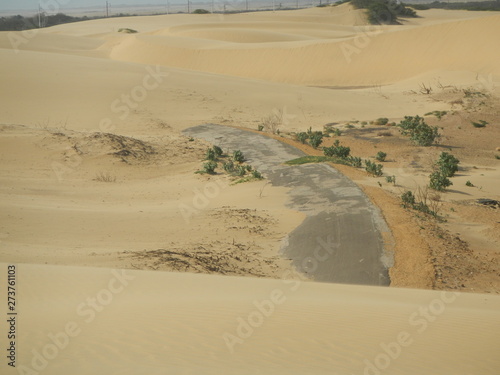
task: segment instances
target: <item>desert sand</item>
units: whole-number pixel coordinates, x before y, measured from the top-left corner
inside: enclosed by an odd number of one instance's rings
[[[226,15],[174,15],[102,19],[19,33],[0,32],[0,255],[2,280],[6,280],[9,264],[17,264],[18,333],[17,356],[18,373],[211,373],[446,374],[499,373],[500,210],[476,204],[478,198],[500,199],[499,182],[500,96],[500,16],[492,12],[419,11],[420,18],[405,20],[398,26],[369,26],[362,12],[346,4],[336,7]],[[294,133],[331,125],[344,132],[339,139],[358,156],[371,159],[380,150],[388,153],[383,172],[397,177],[395,186],[351,167],[335,166],[358,184],[380,209],[394,237],[394,261],[390,288],[321,284],[296,272],[290,261],[279,255],[283,239],[305,219],[303,214],[287,208],[288,189],[272,186],[264,180],[236,184],[225,174],[210,176],[198,174],[208,143],[182,135],[184,129],[207,122],[255,130],[265,117],[281,113],[280,136],[269,134],[313,154],[321,152],[295,142]],[[450,151],[461,160],[460,170],[447,192],[430,196],[445,221],[439,222],[401,208],[399,194],[424,187],[440,152]],[[423,115],[437,110],[449,112],[441,119],[428,114],[427,123],[441,127],[441,146],[415,147],[394,128],[369,123],[381,116],[398,123],[405,115]],[[489,121],[485,128],[474,128],[470,121]],[[2,373],[17,373],[2,362]],[[122,27],[139,31],[132,34],[118,32]],[[2,347],[10,345],[2,332]],[[5,288],[1,288],[1,300],[6,301]],[[98,305],[88,307],[94,296]]]

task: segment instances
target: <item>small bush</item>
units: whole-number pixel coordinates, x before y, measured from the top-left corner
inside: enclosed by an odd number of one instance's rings
[[[350,156],[346,158],[347,163],[351,166],[356,168],[360,168],[362,165],[362,160],[360,157]]]
[[[258,126],[258,131],[263,131],[264,127],[265,126],[261,124],[259,125]]]
[[[215,174],[215,169],[216,169],[218,165],[217,162],[213,161],[209,161],[205,163],[204,162],[202,173],[213,174]]]
[[[239,163],[243,163],[245,160],[243,153],[239,150],[237,150],[233,152],[233,160]]]
[[[210,148],[206,150],[205,160],[216,161],[217,159],[216,153],[213,148]]]
[[[232,174],[235,172],[235,166],[232,160],[228,160],[230,161],[223,163],[223,168],[227,173]]]
[[[317,148],[321,145],[323,137],[323,136],[322,132],[314,132],[309,135],[309,143],[312,147],[316,149]]]
[[[302,143],[303,144],[305,144],[309,136],[307,133],[303,132],[299,132],[296,136],[298,141]]]
[[[438,167],[442,175],[446,177],[453,177],[458,170],[458,165],[460,161],[452,155],[446,152],[442,152],[436,164]]]
[[[386,159],[387,154],[385,152],[379,151],[376,156],[376,160],[382,162],[384,162]]]
[[[253,170],[252,173],[252,177],[254,177],[256,179],[263,179],[263,178],[262,174],[258,171],[257,170]]]
[[[95,179],[96,181],[101,182],[116,182],[116,177],[111,175],[109,172],[100,172],[96,175]]]
[[[465,185],[469,187],[474,187],[474,185],[468,180]]]
[[[427,116],[434,115],[439,119],[437,120],[441,120],[443,116],[447,114],[449,112],[445,111],[432,111],[434,112],[429,112],[424,115]]]
[[[471,122],[474,127],[478,128],[482,128],[486,126],[487,124],[488,126],[488,122],[487,122],[483,120],[479,120],[479,122]]]
[[[223,150],[218,146],[214,145],[213,148],[214,154],[215,152],[216,157],[219,157],[223,155]]]
[[[383,166],[380,164],[378,164],[374,163],[369,160],[365,160],[365,170],[370,174],[374,176],[382,176],[383,172],[382,173]]]
[[[403,203],[403,207],[406,208],[413,208],[413,207],[415,204],[415,197],[411,191],[405,191],[401,196],[401,198]]]
[[[425,122],[423,118],[418,116],[405,116],[405,120],[401,121],[399,125],[401,134],[409,136],[412,141],[416,144],[420,146],[431,146],[436,140],[440,136],[437,127],[431,127],[427,124]]]
[[[350,152],[350,147],[341,146],[339,141],[337,139],[333,146],[323,148],[324,155],[329,157],[333,157],[346,158],[349,156]]]
[[[386,125],[389,121],[389,119],[387,118],[379,118],[373,122],[375,123],[373,124],[378,125]]]
[[[243,176],[247,173],[247,169],[246,167],[242,165],[237,165],[234,172],[237,176]]]
[[[118,32],[123,33],[137,33],[138,31],[133,29],[127,28],[120,28],[118,31]]]
[[[194,14],[207,14],[211,13],[207,10],[203,9],[197,9],[192,12]]]
[[[447,190],[445,189],[453,184],[441,171],[434,171],[430,176],[430,180],[429,187],[433,189],[438,191],[442,191]]]
[[[386,182],[389,183],[393,183],[393,185],[396,185],[396,176],[392,175],[394,176],[386,176]]]

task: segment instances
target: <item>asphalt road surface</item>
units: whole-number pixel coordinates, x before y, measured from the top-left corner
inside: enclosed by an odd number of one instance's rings
[[[338,283],[372,285],[390,285],[388,269],[393,263],[392,253],[382,239],[382,232],[386,233],[386,238],[390,238],[390,232],[377,207],[373,205],[357,185],[335,169],[325,164],[308,164],[296,166],[286,166],[283,162],[306,155],[294,147],[257,133],[214,124],[205,124],[184,130],[186,135],[206,140],[221,147],[226,151],[241,150],[246,158],[248,163],[258,170],[275,186],[284,186],[290,188],[288,207],[306,214],[306,219],[283,240],[282,255],[293,260],[294,265],[299,271],[307,274],[317,281]]]

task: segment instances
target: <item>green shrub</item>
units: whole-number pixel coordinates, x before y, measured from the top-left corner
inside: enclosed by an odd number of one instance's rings
[[[206,152],[205,159],[208,160],[214,161],[217,160],[216,152],[212,148],[208,148]]]
[[[459,160],[452,155],[446,152],[442,152],[436,164],[438,167],[442,175],[446,177],[453,177],[458,170],[458,164],[460,163]]]
[[[299,132],[296,136],[298,141],[302,143],[304,145],[309,137],[309,135],[305,132]]]
[[[392,175],[394,176],[386,176],[386,182],[389,183],[394,183],[392,184],[396,185],[396,176]]]
[[[233,152],[233,160],[239,163],[243,163],[245,160],[243,153],[239,150],[237,150]]]
[[[479,120],[479,122],[471,122],[474,127],[478,128],[482,128],[486,126],[487,124],[488,126],[488,122],[487,122],[483,120]]]
[[[213,161],[209,161],[205,163],[204,162],[202,172],[204,173],[211,174],[215,174],[215,169],[216,169],[218,165],[217,162]]]
[[[383,166],[380,164],[378,164],[374,163],[369,160],[365,160],[365,170],[370,174],[374,176],[382,176],[383,172],[382,173]]]
[[[232,160],[228,160],[230,161],[223,163],[223,168],[227,173],[232,174],[235,172],[235,166]]]
[[[469,180],[466,182],[466,186],[470,187],[474,187],[474,186]]]
[[[120,28],[118,31],[118,32],[123,33],[137,33],[138,31],[133,29],[127,28]]]
[[[350,156],[346,158],[346,160],[348,164],[349,165],[356,168],[360,168],[362,165],[362,160],[360,157]]]
[[[431,146],[439,136],[438,127],[431,127],[426,123],[422,117],[416,116],[405,116],[405,120],[401,121],[399,125],[401,134],[409,136],[412,141],[416,144],[420,146]]]
[[[258,171],[257,170],[253,170],[252,173],[252,177],[254,177],[256,179],[263,179],[263,178],[262,174]]]
[[[379,118],[373,122],[375,123],[373,124],[378,125],[386,125],[389,121],[389,119],[387,118]]]
[[[443,116],[447,114],[447,111],[433,111],[425,114],[425,116],[435,115],[439,120],[441,120]]]
[[[322,132],[314,132],[309,135],[309,143],[312,147],[316,149],[317,148],[320,146],[322,142],[323,136]]]
[[[219,157],[223,155],[223,151],[219,146],[215,145],[213,147],[214,154],[215,152],[216,157]]]
[[[349,156],[350,152],[350,147],[341,146],[339,141],[337,139],[335,142],[333,146],[323,148],[324,155],[329,157],[333,157],[346,158]]]
[[[261,124],[259,125],[258,126],[258,131],[263,131],[264,127],[265,126]]]
[[[194,14],[207,14],[211,13],[207,10],[203,9],[197,9],[192,12]]]
[[[385,152],[379,151],[376,156],[376,160],[382,162],[384,162],[386,159],[387,154]]]
[[[416,202],[415,197],[411,191],[405,191],[401,196],[402,201],[403,203],[403,207],[406,208],[413,208]]]
[[[237,165],[234,172],[237,176],[244,176],[246,174],[247,170],[247,168],[246,167],[242,165]]]
[[[444,191],[445,189],[453,184],[441,171],[434,171],[430,176],[430,182],[429,187],[435,190],[440,191]]]

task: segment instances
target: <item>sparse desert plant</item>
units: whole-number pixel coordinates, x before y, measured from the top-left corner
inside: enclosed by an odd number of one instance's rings
[[[123,33],[137,33],[138,31],[133,29],[127,28],[122,28],[118,29],[118,32]]]
[[[116,182],[116,177],[111,175],[109,172],[99,172],[96,176],[94,180],[95,180],[99,182],[110,182],[108,183]]]
[[[479,122],[473,122],[472,120],[471,124],[476,128],[482,128],[486,126],[487,124],[488,126],[488,122],[483,120],[479,120]]]
[[[437,127],[432,127],[427,124],[422,117],[418,116],[405,116],[405,120],[401,121],[399,125],[401,134],[409,136],[412,141],[416,144],[420,146],[431,146],[436,140],[440,136]]]
[[[234,161],[230,160],[224,163],[223,164],[223,168],[226,172],[230,174],[234,173],[235,169]]]
[[[378,164],[374,163],[367,159],[367,160],[364,161],[365,165],[365,170],[370,174],[374,176],[382,176],[383,172],[382,173],[383,166],[380,164]]]
[[[219,157],[223,155],[223,151],[219,146],[215,145],[213,146],[213,150],[214,152],[216,157]]]
[[[345,127],[349,129],[351,129],[355,127],[354,125],[350,124],[346,124]]]
[[[385,152],[379,151],[376,155],[376,160],[382,162],[384,162],[386,159],[387,154]]]
[[[196,9],[191,13],[196,14],[209,14],[210,12],[208,10],[202,9]]]
[[[203,167],[201,173],[211,174],[215,174],[215,169],[216,169],[218,165],[217,162],[213,161],[209,161],[205,163],[204,162]]]
[[[340,129],[336,128],[335,128],[333,132],[334,135],[338,137],[342,135],[342,133]]]
[[[258,126],[258,131],[263,131],[264,127],[264,125],[260,124]]]
[[[333,157],[346,158],[349,156],[350,152],[350,147],[342,146],[341,146],[339,141],[337,139],[334,144],[333,146],[323,148],[324,155],[329,157]]]
[[[465,185],[469,187],[474,187],[475,185],[468,180]]]
[[[362,126],[366,126],[368,123],[366,121],[362,121],[361,124]]]
[[[458,170],[458,165],[460,161],[452,155],[446,152],[442,152],[436,164],[438,167],[441,173],[446,177],[453,177]]]
[[[346,158],[347,163],[351,166],[356,168],[360,168],[362,165],[362,160],[360,157],[350,156]]]
[[[387,118],[379,118],[373,122],[375,123],[373,124],[378,125],[386,125],[389,121],[389,119]]]
[[[208,160],[213,161],[217,160],[216,152],[215,152],[213,148],[208,148],[205,155],[205,160]]]
[[[386,176],[386,182],[389,183],[393,183],[393,185],[396,185],[396,176],[392,175],[394,176]]]
[[[263,178],[262,174],[258,171],[257,170],[253,170],[252,173],[252,177],[254,177],[256,179],[263,179]]]
[[[381,131],[377,133],[377,137],[378,136],[382,137],[393,136],[392,132],[390,131]]]
[[[305,132],[298,132],[296,136],[298,141],[302,143],[304,145],[309,137],[309,135]]]
[[[415,204],[415,198],[414,194],[410,191],[405,191],[401,196],[401,198],[403,205],[404,208],[413,208],[413,207]]]
[[[495,155],[495,158],[499,160],[500,160],[500,155]]]
[[[433,189],[438,191],[442,191],[446,190],[446,188],[454,184],[441,172],[443,171],[434,171],[430,176],[430,180],[429,187]]]
[[[323,133],[321,132],[314,132],[309,135],[309,142],[312,147],[316,149],[317,148],[321,145],[323,137]]]
[[[438,110],[430,112],[429,112],[424,115],[427,116],[434,115],[439,119],[437,120],[441,120],[443,116],[447,114],[449,112],[445,111],[436,111]]]
[[[236,165],[235,171],[234,173],[238,176],[244,176],[246,174],[247,170],[247,168],[246,167],[242,165],[238,165],[237,167]]]
[[[243,154],[240,150],[237,150],[233,152],[233,160],[239,163],[243,163],[245,160],[245,158]]]
[[[274,112],[267,116],[263,118],[262,118],[261,122],[263,126],[265,131],[272,132],[274,135],[278,130],[279,126],[283,124],[283,110],[275,110]]]

